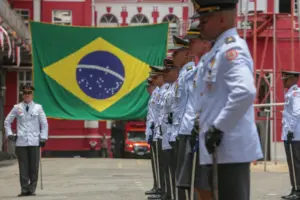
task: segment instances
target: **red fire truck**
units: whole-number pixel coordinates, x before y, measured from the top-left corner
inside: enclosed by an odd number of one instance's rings
[[[145,122],[129,122],[126,124],[125,131],[124,150],[124,157],[128,157],[145,156],[150,156],[150,146],[147,142],[145,136],[146,125]]]
[[[115,126],[115,131],[112,127],[112,139],[115,143],[115,147],[113,151],[114,157],[119,158],[137,157],[141,157],[145,158],[150,157],[150,147],[147,143],[145,136],[146,125],[144,121],[129,121],[125,122],[118,122]]]

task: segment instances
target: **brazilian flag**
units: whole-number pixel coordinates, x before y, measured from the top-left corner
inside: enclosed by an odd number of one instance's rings
[[[42,104],[47,116],[57,118],[75,120],[85,120],[114,119],[124,120],[142,118],[146,116],[148,99],[149,101],[149,96],[146,90],[146,80],[150,71],[149,65],[160,65],[162,64],[167,52],[168,24],[160,24],[140,26],[109,28],[77,27],[48,24],[37,22],[30,22],[32,41],[33,72],[35,91],[35,102]]]

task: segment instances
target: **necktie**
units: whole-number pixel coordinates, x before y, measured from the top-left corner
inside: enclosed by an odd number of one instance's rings
[[[26,107],[26,112],[28,112],[29,108],[28,104]]]

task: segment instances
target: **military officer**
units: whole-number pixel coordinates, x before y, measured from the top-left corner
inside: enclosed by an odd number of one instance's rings
[[[151,155],[151,162],[153,177],[154,182],[153,187],[151,190],[145,192],[146,195],[149,195],[156,194],[156,193],[158,189],[157,184],[155,158],[155,145],[153,142],[153,138],[154,120],[153,111],[151,105],[152,100],[153,102],[153,91],[155,87],[153,85],[151,77],[150,76],[147,80],[147,90],[150,96],[150,98],[148,104],[148,110],[146,122],[146,140],[151,147],[150,151]]]
[[[188,191],[190,188],[190,182],[182,172],[182,168],[186,165],[186,162],[183,162],[185,157],[186,152],[185,148],[186,140],[183,135],[183,138],[178,137],[180,129],[182,116],[186,106],[186,102],[188,97],[184,88],[186,75],[190,73],[194,68],[193,56],[187,47],[186,42],[181,40],[181,44],[177,45],[182,47],[175,50],[172,55],[173,64],[178,68],[179,74],[174,87],[174,93],[173,116],[173,130],[171,135],[170,140],[171,145],[177,153],[177,162],[175,179],[176,181],[176,187],[178,187],[178,199],[188,199],[189,195]]]
[[[199,86],[203,93],[199,103],[201,110],[199,122],[200,131],[199,136],[200,158],[200,164],[205,165],[212,164],[212,153],[217,153],[218,173],[213,175],[218,177],[218,186],[219,200],[237,199],[240,200],[250,200],[250,162],[259,159],[263,157],[254,117],[254,108],[253,104],[256,94],[253,75],[253,62],[249,50],[245,41],[240,38],[235,27],[236,13],[236,5],[239,0],[193,0],[194,6],[197,13],[191,18],[198,18],[200,21],[199,26],[202,37],[208,40],[215,41],[213,46],[209,53],[205,56],[205,61],[199,75]]]
[[[197,77],[200,70],[199,70],[203,65],[205,57],[211,48],[212,44],[210,41],[204,39],[201,35],[200,31],[198,27],[200,21],[194,21],[191,25],[184,39],[189,39],[189,49],[191,50],[192,54],[196,56],[200,59],[194,71],[186,78],[186,82],[187,92],[189,97],[187,101],[187,105],[183,117],[184,124],[186,131],[191,133],[190,139],[194,145],[194,156],[196,156],[196,163],[193,163],[194,167],[192,172],[192,176],[195,176],[194,187],[197,193],[198,199],[205,200],[210,200],[212,197],[209,184],[209,180],[207,174],[211,172],[211,168],[207,166],[199,165],[199,152],[201,149],[197,148],[196,144],[199,130],[199,127],[195,126],[198,123],[197,118],[201,114],[199,106],[201,95],[199,84],[197,81]]]
[[[284,199],[293,200],[300,200],[300,160],[299,156],[300,148],[300,89],[297,84],[299,80],[299,72],[287,71],[282,71],[282,78],[284,87],[288,90],[285,95],[285,102],[282,121],[283,124],[282,129],[282,139],[284,143],[289,171],[292,188],[291,194],[286,196],[281,197]]]
[[[35,196],[35,192],[37,184],[38,178],[39,163],[40,155],[40,147],[44,147],[46,142],[48,138],[48,125],[46,116],[41,105],[34,102],[33,97],[34,87],[29,85],[25,85],[22,90],[23,96],[23,102],[15,105],[8,115],[5,120],[4,125],[6,132],[7,137],[11,140],[16,141],[16,154],[18,159],[20,179],[21,193],[17,196]],[[15,118],[17,118],[17,134],[12,133],[11,125]]]
[[[156,157],[157,180],[158,186],[157,194],[148,197],[148,199],[161,199],[166,196],[165,191],[165,185],[164,170],[163,172],[164,166],[164,161],[162,151],[162,139],[160,121],[159,121],[161,114],[162,109],[161,105],[162,95],[165,91],[168,85],[164,83],[163,77],[163,73],[164,67],[162,66],[151,66],[152,71],[150,73],[150,77],[152,78],[152,82],[156,87],[156,88],[153,93],[155,95],[151,104],[153,110],[154,116],[153,114],[154,119],[153,138],[153,142],[155,143]]]
[[[195,62],[194,64],[193,59],[187,46],[183,46],[183,47],[178,49],[173,52],[172,56],[173,64],[178,68],[179,72],[178,79],[176,80],[174,89],[176,101],[174,101],[173,125],[173,130],[172,134],[170,138],[170,142],[171,142],[175,141],[179,131],[181,115],[184,109],[185,105],[185,100],[187,99],[186,92],[187,91],[182,90],[183,88],[184,82],[184,78],[188,71],[190,74],[194,68]],[[182,100],[177,98],[182,97]]]
[[[163,149],[165,152],[165,173],[167,178],[168,191],[169,199],[178,199],[175,186],[175,175],[176,165],[174,161],[176,157],[176,149],[173,149],[169,142],[169,139],[172,133],[172,118],[174,98],[174,86],[175,86],[174,82],[177,80],[179,71],[177,67],[175,67],[171,59],[166,58],[164,61],[165,70],[163,75],[165,83],[169,83],[169,87],[164,96],[163,109],[163,115],[161,120],[164,125],[163,132]]]
[[[164,82],[168,84],[167,88],[164,92],[162,96],[161,106],[162,110],[160,120],[159,118],[162,134],[162,147],[164,158],[164,174],[166,185],[166,194],[164,199],[174,199],[176,194],[175,195],[174,174],[171,172],[174,171],[172,163],[173,159],[172,158],[173,154],[172,147],[169,143],[169,139],[172,132],[172,122],[171,124],[172,118],[172,108],[174,96],[174,83],[178,76],[178,69],[173,64],[172,60],[166,58],[164,61],[164,65],[165,69],[163,74]]]

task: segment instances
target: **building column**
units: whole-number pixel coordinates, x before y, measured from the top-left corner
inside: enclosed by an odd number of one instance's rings
[[[85,3],[87,7],[86,10],[86,16],[91,16],[89,17],[91,18],[87,17],[85,26],[86,25],[89,26],[91,25],[93,27],[98,25],[95,22],[96,18],[95,20],[96,7],[95,4],[95,0],[86,0]]]
[[[15,148],[11,147],[11,143],[4,139],[6,138],[5,134],[4,125],[4,120],[6,116],[4,114],[5,99],[6,89],[6,74],[4,69],[3,68],[0,72],[0,120],[1,118],[0,127],[0,152],[2,151],[2,147],[7,147],[3,149],[3,150],[8,152],[14,154],[14,149]],[[1,66],[3,59],[3,53],[0,53],[0,66]]]
[[[154,6],[153,9],[152,13],[153,23],[156,24],[157,24],[158,19],[159,15],[158,7],[156,6]]]
[[[41,21],[41,0],[33,0],[33,20],[35,21],[39,21],[37,22]]]
[[[84,121],[84,126],[86,130],[86,135],[87,141],[89,144],[91,152],[91,155],[88,157],[95,157],[99,156],[96,152],[100,150],[100,139],[99,126],[99,122],[97,121]]]
[[[122,21],[121,26],[128,26],[128,25],[127,21],[126,23],[128,15],[127,7],[125,6],[122,7],[121,15]]]
[[[113,156],[111,149],[111,141],[112,137],[111,136],[112,120],[107,120],[106,123],[107,134],[106,132],[108,143],[108,154],[111,159]]]

